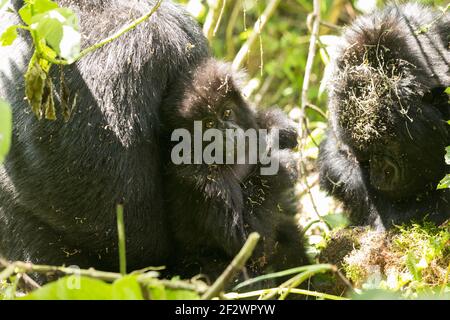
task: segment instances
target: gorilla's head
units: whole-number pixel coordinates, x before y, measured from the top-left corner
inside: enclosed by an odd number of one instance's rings
[[[221,130],[242,128],[244,130],[251,128],[257,129],[256,117],[251,109],[242,96],[240,89],[241,85],[242,74],[238,72],[233,72],[230,64],[216,60],[211,58],[203,62],[191,73],[182,80],[178,89],[179,98],[174,109],[167,106],[163,106],[163,113],[166,118],[171,129],[184,128],[192,132],[194,128],[194,121],[201,121],[204,130],[213,128]]]
[[[211,155],[216,159],[222,159],[220,164],[215,163],[206,165],[190,166],[189,170],[196,172],[201,171],[203,175],[219,180],[227,174],[241,180],[249,173],[253,166],[247,162],[249,149],[248,143],[242,144],[237,143],[237,133],[241,133],[251,129],[259,129],[256,115],[245,100],[241,92],[242,80],[245,75],[239,72],[233,71],[230,64],[211,58],[202,62],[191,72],[179,80],[167,101],[162,108],[162,118],[166,132],[172,132],[177,129],[185,129],[189,131],[194,139],[198,138],[195,133],[195,123],[201,123],[202,133],[210,129],[217,129],[221,133],[219,137],[215,136],[202,141],[202,150],[206,151],[211,142],[218,145],[218,149],[212,148]],[[236,165],[238,156],[244,156],[243,161]],[[231,153],[235,164],[230,164],[229,157]],[[238,147],[244,145],[244,153],[238,151]],[[192,148],[195,149],[195,143],[192,143]]]
[[[446,123],[450,113],[449,98],[444,91],[450,82],[449,63],[450,58],[448,43],[443,43],[441,38],[431,32],[422,34],[418,31],[422,26],[416,22],[412,24],[401,10],[414,12],[415,6],[404,6],[402,10],[394,6],[389,10],[384,11],[378,16],[363,17],[343,35],[344,42],[339,49],[331,81],[330,108],[333,115],[332,125],[339,138],[351,147],[358,161],[366,168],[371,187],[380,192],[394,199],[403,199],[435,187],[448,170],[444,160],[445,147],[450,144],[450,128]]]

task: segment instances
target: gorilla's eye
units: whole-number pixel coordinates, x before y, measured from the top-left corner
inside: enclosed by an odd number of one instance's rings
[[[397,181],[398,177],[398,170],[396,164],[391,161],[392,160],[385,159],[385,162],[383,166],[382,171],[384,174],[384,178],[386,182],[392,183]]]
[[[231,117],[233,113],[234,112],[230,109],[226,109],[223,114],[223,118],[226,120],[230,118],[231,118]]]
[[[392,173],[393,172],[389,169],[387,168],[386,167],[384,172],[386,177],[389,177]]]
[[[205,127],[209,129],[214,127],[215,125],[215,121],[213,120],[206,120],[205,125]]]

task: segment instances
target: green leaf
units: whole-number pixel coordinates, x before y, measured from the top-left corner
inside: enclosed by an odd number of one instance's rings
[[[19,300],[109,300],[113,298],[112,286],[102,281],[85,277],[71,276],[62,278],[55,282],[50,283],[23,297]]]
[[[446,163],[450,165],[450,147],[449,145],[446,149],[446,153],[445,158]]]
[[[438,189],[443,189],[450,188],[450,174],[447,174],[440,182],[437,188]],[[445,161],[449,166],[450,164],[450,147],[449,145],[446,149]]]
[[[419,261],[418,261],[413,252],[409,252],[406,257],[406,265],[409,271],[413,276],[415,281],[421,281],[422,277],[422,276],[421,272],[417,266]]]
[[[192,291],[184,290],[171,290],[167,289],[166,292],[166,299],[169,300],[199,300],[200,298],[198,294]]]
[[[41,14],[54,9],[58,8],[58,6],[54,1],[46,0],[36,0],[32,1],[28,0],[24,6],[19,10],[19,14],[23,21],[29,26],[32,22],[32,18],[37,15]]]
[[[65,8],[59,8],[37,15],[33,16],[31,20],[31,28],[36,31],[36,33],[39,39],[44,39],[47,44],[62,58],[71,61],[80,53],[80,49],[81,35],[79,31],[79,24],[78,17],[74,14],[72,10]]]
[[[438,189],[445,189],[450,188],[450,174],[449,174],[445,176],[440,182],[437,188]]]
[[[329,214],[325,216],[323,216],[323,220],[333,229],[339,229],[347,227],[349,224],[349,219],[343,214]]]
[[[143,300],[143,297],[140,285],[137,280],[137,276],[127,276],[114,282],[112,286],[112,298],[115,300]]]
[[[135,276],[128,276],[118,280],[111,284],[106,283],[100,280],[85,277],[73,276],[69,276],[60,279],[55,282],[50,283],[31,293],[22,298],[24,300],[143,300],[141,288]]]
[[[200,299],[199,295],[195,292],[187,290],[180,290],[166,289],[163,285],[159,284],[152,284],[149,288],[150,299],[153,300],[198,300]]]
[[[11,26],[7,28],[0,37],[0,45],[3,46],[8,46],[12,44],[17,37],[17,26]]]
[[[151,300],[166,300],[167,298],[166,291],[165,287],[161,284],[152,284],[148,289],[149,291],[149,295]]]
[[[11,142],[12,124],[12,116],[11,109],[8,103],[0,99],[0,163],[2,163],[5,157],[9,151]]]
[[[25,75],[25,93],[28,101],[33,111],[39,119],[42,117],[42,104],[47,76],[47,72],[43,68],[39,62],[39,60],[35,55],[31,60],[27,71]]]

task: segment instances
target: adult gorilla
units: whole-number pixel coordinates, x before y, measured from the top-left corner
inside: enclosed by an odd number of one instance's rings
[[[450,170],[444,160],[445,147],[450,144],[450,127],[446,122],[450,117],[450,107],[445,89],[450,85],[450,50],[449,45],[450,15],[428,9],[415,4],[400,6],[394,5],[359,19],[347,29],[343,36],[334,65],[330,95],[330,128],[326,139],[321,145],[319,159],[321,186],[344,203],[354,224],[368,224],[380,229],[412,219],[420,219],[427,214],[432,221],[441,222],[450,217],[450,190],[435,191],[438,182]]]
[[[153,265],[165,264],[169,249],[168,233],[162,206],[158,110],[164,95],[169,94],[174,82],[210,53],[199,27],[180,6],[165,1],[150,19],[119,39],[82,59],[75,65],[65,68],[65,78],[71,93],[77,96],[76,107],[70,121],[66,123],[60,119],[55,122],[36,120],[24,98],[24,74],[31,55],[30,40],[24,32],[12,47],[0,47],[0,95],[11,103],[14,114],[14,128],[12,149],[0,171],[0,254],[9,259],[59,265],[77,264],[81,267],[94,267],[108,270],[117,268],[118,262],[115,206],[119,203],[124,203],[127,244],[127,259],[130,269]],[[148,12],[156,1],[94,0],[60,0],[59,5],[74,9],[80,19],[84,47],[103,39],[134,19]],[[16,13],[1,13],[0,18],[0,30],[20,21]],[[21,1],[13,1],[16,10],[22,5]]]

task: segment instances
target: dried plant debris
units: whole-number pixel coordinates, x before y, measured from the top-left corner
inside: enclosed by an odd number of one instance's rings
[[[405,97],[414,97],[412,93],[420,91],[420,86],[413,75],[415,68],[412,64],[393,55],[388,48],[381,46],[364,46],[365,53],[362,57],[354,56],[351,51],[345,56],[341,70],[334,76],[338,78],[336,83],[342,83],[342,90],[337,88],[337,93],[342,103],[338,120],[341,126],[349,132],[353,141],[358,145],[363,145],[392,134],[395,121],[399,116],[404,117],[406,121],[411,121],[409,114],[409,104]],[[359,64],[354,62],[359,60]]]
[[[436,226],[432,223],[427,222],[416,224],[400,226],[390,232],[381,232],[373,231],[367,228],[360,228],[340,230],[331,235],[319,258],[323,262],[336,264],[357,289],[386,289],[401,292],[404,297],[415,297],[415,295],[435,289],[450,295],[449,273],[450,269],[450,222],[448,221],[440,226]]]

